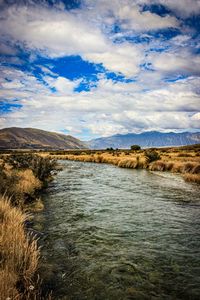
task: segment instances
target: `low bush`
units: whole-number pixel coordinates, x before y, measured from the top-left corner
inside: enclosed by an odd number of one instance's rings
[[[142,148],[138,145],[132,145],[131,148],[131,150],[140,150]]]
[[[55,164],[56,164],[55,160],[50,159],[47,157],[42,157],[35,154],[19,154],[21,155],[16,154],[12,154],[6,158],[6,162],[11,165],[16,169],[31,169],[36,177],[44,183],[51,174],[51,171],[55,168]]]
[[[160,156],[158,152],[152,149],[150,150],[146,150],[144,154],[146,159],[147,159],[147,162],[150,163],[152,162],[160,159]]]
[[[14,154],[7,156],[1,160],[0,169],[0,196],[5,194],[12,198],[12,203],[18,205],[22,208],[25,203],[28,203],[37,198],[37,193],[47,182],[50,177],[52,172],[55,167],[55,161],[48,158],[41,157],[37,155],[31,154]]]

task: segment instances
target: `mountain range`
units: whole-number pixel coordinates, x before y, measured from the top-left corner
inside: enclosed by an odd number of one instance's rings
[[[104,149],[112,147],[113,148],[119,148],[123,149],[130,148],[131,145],[139,145],[143,148],[156,147],[181,146],[186,145],[196,144],[200,143],[200,132],[195,133],[185,132],[181,133],[177,133],[171,132],[165,133],[154,131],[148,131],[150,132],[145,132],[138,134],[133,133],[123,134],[125,135],[119,134],[111,136],[99,138],[91,140],[88,143],[89,147],[93,149]]]
[[[69,135],[54,133],[56,132],[50,132],[38,129],[30,128],[23,128],[13,127],[0,130],[0,149],[81,149],[89,147],[84,143],[77,139]]]
[[[83,142],[76,138],[69,135],[62,134],[31,128],[24,128],[13,127],[9,128],[5,128],[0,130],[0,149],[46,149],[50,150],[57,149],[84,149],[88,148],[95,149],[118,148],[124,149],[128,148],[132,145],[140,145],[142,148],[157,147],[180,146],[196,144],[200,143],[200,132],[192,133],[188,132],[178,133],[171,132],[165,133],[154,131],[145,132],[138,134],[133,133],[123,134],[119,134],[107,137],[103,137],[91,140],[87,142]]]

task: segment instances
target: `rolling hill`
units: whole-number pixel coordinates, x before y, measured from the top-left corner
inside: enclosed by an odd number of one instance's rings
[[[166,133],[163,133],[155,131],[150,131],[148,132],[144,132],[139,134],[131,133],[123,135],[119,134],[107,137],[97,138],[99,139],[94,139],[88,142],[89,147],[93,149],[104,149],[112,147],[113,148],[130,148],[130,146],[135,144],[139,145],[144,148],[153,147],[179,146],[196,144],[200,143],[200,132],[194,133],[187,132],[179,133],[170,132]]]
[[[9,128],[5,128],[0,130],[0,149],[82,149],[87,148],[86,144],[75,138],[69,135],[60,134],[32,128],[24,128],[13,127]]]

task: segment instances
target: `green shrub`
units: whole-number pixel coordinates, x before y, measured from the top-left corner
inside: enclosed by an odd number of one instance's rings
[[[140,150],[142,148],[138,145],[132,145],[131,148],[131,150]]]
[[[151,163],[152,162],[160,159],[160,156],[158,152],[154,150],[150,149],[152,150],[146,150],[145,152],[145,156],[148,162],[149,163]]]
[[[13,168],[20,170],[23,169],[31,169],[36,177],[37,178],[43,182],[45,182],[51,174],[51,171],[55,170],[54,169],[56,164],[55,160],[54,160],[47,158],[42,157],[34,154],[19,154],[21,155],[15,154],[11,154],[13,155],[8,156],[6,160],[6,162],[13,166]]]

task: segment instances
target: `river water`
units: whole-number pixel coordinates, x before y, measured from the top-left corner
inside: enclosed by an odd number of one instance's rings
[[[185,183],[180,176],[169,173],[154,173],[144,170],[123,169],[111,165],[68,161],[62,161],[63,171],[59,172],[44,196],[45,210],[36,216],[37,229],[43,232],[45,236],[41,239],[42,255],[41,273],[44,280],[44,287],[53,291],[54,299],[92,300],[161,299],[200,299],[200,188],[194,184]]]

